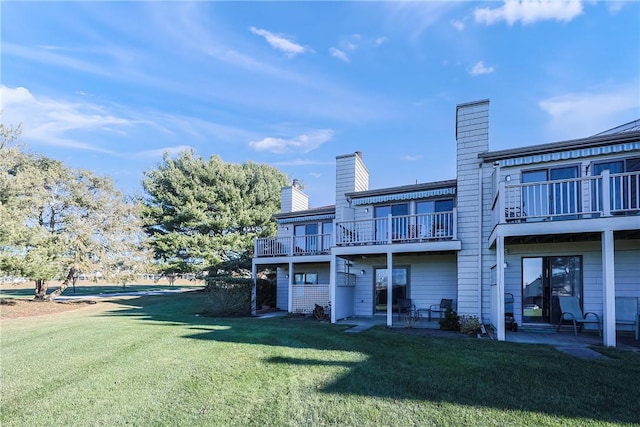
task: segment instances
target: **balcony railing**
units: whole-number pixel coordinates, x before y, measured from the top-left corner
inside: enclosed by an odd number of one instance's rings
[[[500,182],[493,207],[494,219],[496,223],[514,223],[559,220],[595,218],[640,213],[640,172],[633,172],[614,174],[604,171],[602,175],[596,176],[540,182],[510,185]]]
[[[455,238],[457,224],[455,208],[454,211],[412,215],[396,216],[389,216],[385,218],[379,218],[336,222],[336,246],[405,243],[435,240],[450,240]]]
[[[407,243],[446,240],[456,239],[457,230],[456,209],[452,211],[402,216],[390,216],[382,218],[336,222],[334,226],[334,234],[327,234],[287,237],[256,238],[255,242],[254,253],[256,257],[266,257],[329,254],[335,236],[335,246]]]
[[[271,257],[278,256],[303,255],[307,255],[328,254],[332,243],[332,234],[319,234],[317,235],[309,235],[290,237],[280,237],[258,238],[255,241],[254,254],[258,257],[263,257],[267,256]]]

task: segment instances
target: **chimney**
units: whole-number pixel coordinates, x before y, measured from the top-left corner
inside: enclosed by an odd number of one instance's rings
[[[308,197],[300,188],[299,179],[292,179],[292,185],[281,189],[281,213],[285,213],[299,211],[308,209]]]
[[[458,273],[458,313],[477,314],[481,306],[481,297],[482,275],[468,273],[482,270],[478,254],[484,250],[479,240],[482,226],[479,216],[487,199],[483,195],[484,188],[479,174],[484,174],[478,154],[488,151],[489,121],[489,99],[457,105],[456,111],[457,171],[457,238],[463,242],[462,249],[457,253]],[[488,236],[482,236],[482,241],[486,243]]]
[[[336,220],[344,220],[353,219],[353,211],[350,207],[350,204],[345,195],[346,193],[358,191],[364,191],[368,190],[369,182],[369,173],[362,159],[362,152],[358,151],[352,154],[336,156]]]

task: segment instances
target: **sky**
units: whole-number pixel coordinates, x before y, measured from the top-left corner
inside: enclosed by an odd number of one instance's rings
[[[504,2],[455,1],[441,2],[288,2],[92,2],[1,2],[0,107],[3,125],[23,124],[22,142],[32,151],[64,161],[67,165],[110,176],[124,193],[141,195],[143,172],[157,167],[166,151],[171,155],[187,149],[206,159],[215,154],[227,162],[264,162],[303,182],[311,208],[335,203],[335,156],[361,151],[370,174],[370,189],[450,179],[455,179],[455,105],[490,98],[490,150],[497,150],[585,137],[640,118],[640,1],[621,2],[516,0]]]

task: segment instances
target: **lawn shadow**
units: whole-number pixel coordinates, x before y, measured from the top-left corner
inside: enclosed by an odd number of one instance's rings
[[[244,318],[220,319],[198,315],[204,295],[193,292],[192,295],[144,297],[128,299],[125,307],[105,313],[110,316],[134,316],[142,320],[185,326],[190,332],[182,338],[216,342],[225,342],[281,348],[287,350],[267,350],[263,362],[268,365],[288,366],[291,370],[306,369],[311,366],[348,368],[317,390],[330,394],[355,395],[401,400],[413,400],[490,408],[500,410],[538,413],[567,419],[617,423],[640,423],[640,400],[631,397],[640,395],[640,354],[618,351],[619,357],[606,360],[579,359],[544,345],[531,345],[485,340],[406,335],[398,333],[385,327],[378,327],[356,334],[343,334],[346,327],[320,322],[280,318],[266,319]],[[357,361],[346,360],[341,357],[352,352],[362,355]],[[320,356],[309,357],[306,349],[321,350]]]

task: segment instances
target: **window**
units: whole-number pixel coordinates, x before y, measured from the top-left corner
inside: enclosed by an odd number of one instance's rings
[[[640,183],[640,175],[622,175],[610,177],[610,197],[611,211],[630,210],[636,210],[640,209],[639,203]],[[604,170],[609,170],[610,174],[622,174],[626,172],[636,172],[640,171],[640,157],[599,162],[592,164],[592,176],[600,176]],[[602,186],[601,182],[592,184],[592,210],[602,212],[603,208],[601,196],[602,192]]]
[[[333,226],[333,222],[322,222],[322,236],[321,249],[325,252],[329,250],[331,246],[332,242]]]
[[[318,251],[318,223],[310,223],[308,224],[304,224],[296,225],[294,229],[295,251],[299,253],[312,253]]]
[[[581,212],[581,204],[580,181],[573,179],[579,177],[579,165],[527,171],[522,171],[522,207],[524,214],[529,217],[538,217],[538,220],[543,220],[549,217],[553,219],[576,219],[577,215],[565,215]]]
[[[416,226],[417,234],[421,237],[443,237],[452,236],[453,228],[453,216],[451,213],[453,210],[453,199],[442,199],[440,200],[435,200],[421,201],[416,203],[416,211],[417,215],[416,222]]]
[[[295,273],[294,276],[294,284],[298,285],[311,284],[317,284],[318,282],[318,277],[317,273]]]
[[[374,206],[375,230],[375,237],[376,241],[387,241],[388,237],[388,223],[385,219],[390,215],[393,217],[404,216],[408,215],[409,211],[409,207],[408,203],[403,203],[399,204]],[[399,238],[398,231],[394,230],[394,238]]]

